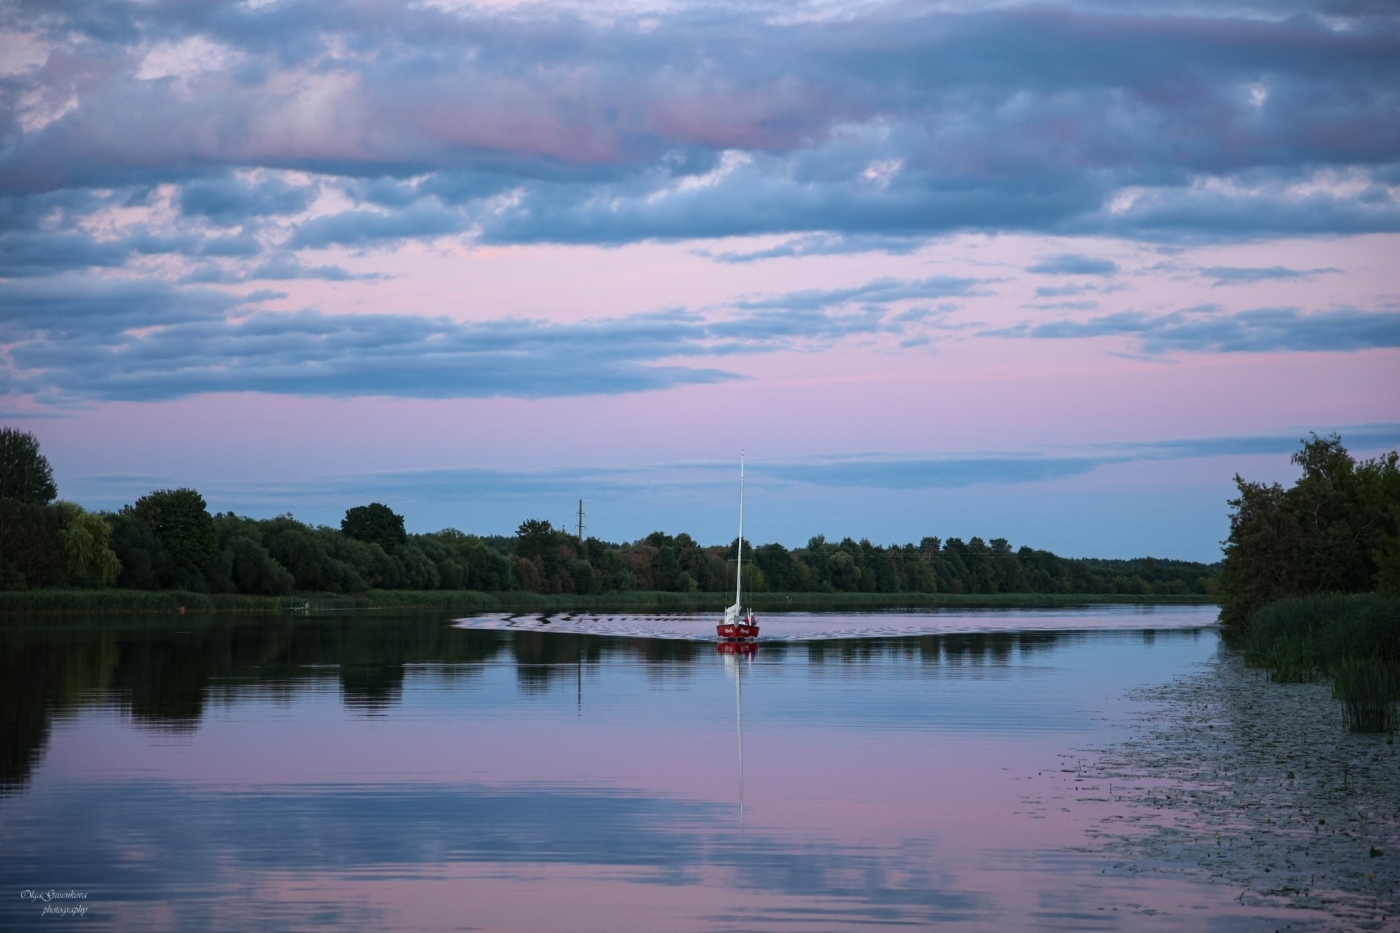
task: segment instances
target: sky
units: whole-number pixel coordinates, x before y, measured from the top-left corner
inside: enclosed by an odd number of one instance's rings
[[[890,543],[973,534],[1076,556],[1218,559],[1235,477],[1290,483],[1300,438],[1335,433],[1360,457],[1400,446],[1400,6],[1366,0],[1282,0],[1276,3],[442,2],[0,0],[0,422],[36,433],[64,499],[112,510],[156,488],[194,486],[215,510],[337,524],[347,507],[381,500],[405,516],[410,530],[508,534],[527,517],[574,525],[582,498],[587,533],[620,542],[661,530],[716,544],[734,538],[741,450],[747,467],[746,536],[798,546],[815,534]]]

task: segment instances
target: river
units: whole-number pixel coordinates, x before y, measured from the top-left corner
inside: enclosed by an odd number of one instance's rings
[[[0,776],[0,927],[7,929],[218,930],[842,930],[889,926],[973,930],[1260,930],[1278,927],[1278,911],[1240,902],[1231,886],[1124,867],[1122,859],[1090,844],[1103,815],[1072,792],[1089,755],[1123,737],[1142,703],[1128,694],[1199,670],[1219,652],[1213,607],[1104,606],[1080,609],[769,616],[754,657],[721,656],[708,618],[618,616],[448,618],[444,613],[3,620],[0,629],[4,769]]]

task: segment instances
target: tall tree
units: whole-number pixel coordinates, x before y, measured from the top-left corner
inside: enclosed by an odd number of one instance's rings
[[[387,506],[376,502],[365,506],[353,507],[347,511],[341,523],[341,530],[347,536],[367,543],[378,544],[387,552],[407,541],[403,516],[396,514]]]
[[[151,529],[168,552],[176,566],[192,574],[201,573],[217,549],[217,537],[212,517],[209,513],[204,498],[195,490],[188,487],[170,490],[158,490],[138,499],[130,511]]]
[[[553,527],[548,520],[528,519],[521,522],[517,529],[514,544],[515,555],[528,559],[542,559],[553,556],[564,534]]]
[[[41,453],[37,438],[31,433],[3,426],[0,430],[0,497],[14,499],[28,504],[47,505],[56,498],[57,492],[49,462]]]

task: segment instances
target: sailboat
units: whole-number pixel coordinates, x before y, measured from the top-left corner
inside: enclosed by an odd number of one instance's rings
[[[741,474],[739,514],[739,531],[736,570],[736,602],[726,609],[724,618],[717,625],[721,653],[750,654],[759,634],[759,627],[751,610],[744,615],[742,608],[743,501],[744,497],[744,461],[741,453]],[[740,650],[742,646],[749,650]]]

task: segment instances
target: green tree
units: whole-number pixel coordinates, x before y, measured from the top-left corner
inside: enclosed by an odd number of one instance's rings
[[[262,542],[263,523],[252,519],[241,518],[230,512],[213,516],[218,542],[218,550],[207,566],[205,574],[211,592],[233,592],[266,595],[283,595],[291,592],[294,582],[292,575],[273,558]]]
[[[1396,529],[1396,533],[1385,536],[1373,556],[1377,568],[1376,581],[1378,591],[1385,595],[1400,596],[1400,502],[1392,507],[1391,520]]]
[[[191,487],[155,491],[139,499],[131,508],[132,514],[149,527],[169,554],[176,567],[190,574],[202,574],[218,545],[214,524],[203,497]]]
[[[223,576],[219,583],[227,583],[220,587],[223,591],[266,595],[285,595],[292,591],[294,579],[290,573],[272,558],[269,552],[257,540],[245,535],[233,536],[215,557]]]
[[[529,519],[522,522],[517,529],[514,545],[514,551],[518,556],[528,558],[540,558],[553,551],[557,544],[559,534],[548,520]]]
[[[795,567],[792,555],[783,545],[776,543],[769,543],[756,548],[751,557],[753,563],[761,569],[768,586],[775,591],[788,591],[794,589]]]
[[[860,570],[851,554],[845,550],[838,550],[832,554],[828,563],[831,582],[837,589],[851,591],[857,590],[860,579]]]
[[[36,588],[57,585],[66,574],[67,558],[61,537],[61,519],[57,510],[8,498],[0,498],[0,585],[10,589]]]
[[[132,589],[155,590],[174,585],[174,566],[170,554],[150,527],[133,513],[129,506],[118,513],[104,516],[112,527],[111,546],[122,567],[118,581],[119,586]]]
[[[68,573],[82,582],[110,585],[116,582],[122,569],[121,564],[111,547],[111,527],[102,516],[86,511],[74,503],[59,501],[53,507],[60,517],[61,527],[58,534],[66,556]]]
[[[416,546],[409,544],[400,548],[395,554],[402,560],[405,589],[424,590],[438,589],[441,584],[440,573],[436,565]]]
[[[4,426],[0,431],[0,498],[8,498],[34,505],[47,505],[55,499],[57,492],[49,462],[41,453],[38,441],[33,434]]]
[[[332,551],[336,543],[346,539],[329,528],[315,529],[298,522],[288,514],[265,522],[263,534],[263,543],[274,560],[293,575],[296,590],[324,592],[361,592],[367,589],[368,585],[352,564],[336,556]]]
[[[347,536],[367,543],[378,544],[387,552],[407,541],[403,516],[394,513],[388,506],[376,502],[365,506],[353,507],[347,511],[341,523],[341,531]]]

